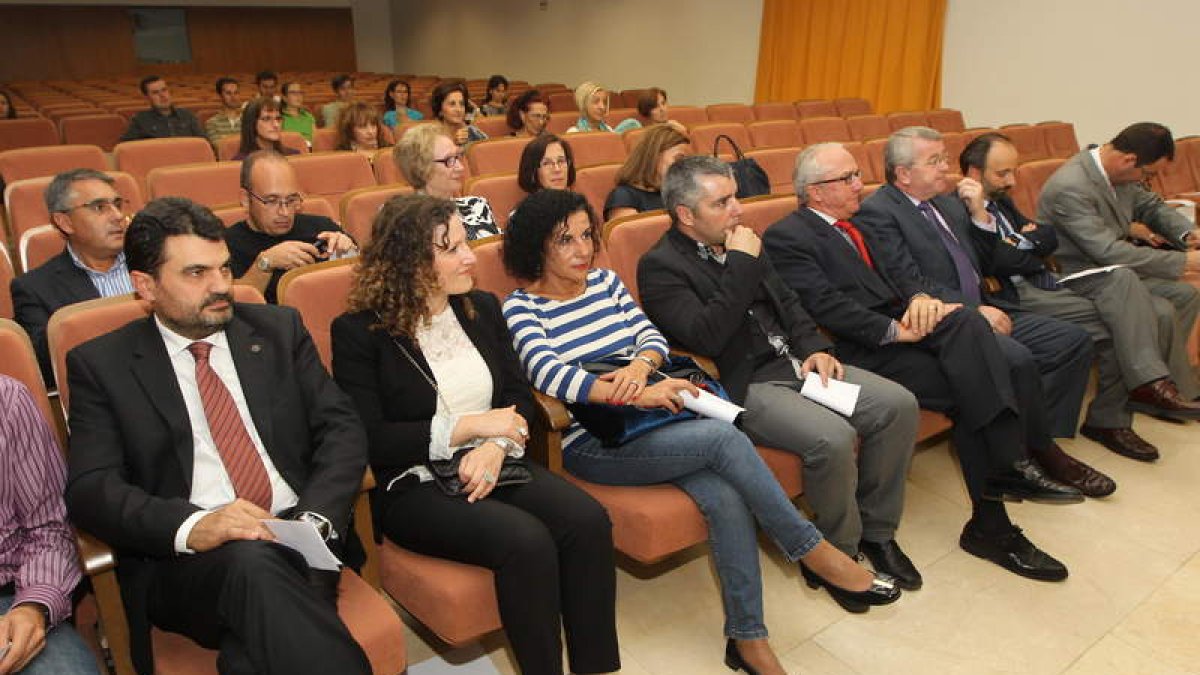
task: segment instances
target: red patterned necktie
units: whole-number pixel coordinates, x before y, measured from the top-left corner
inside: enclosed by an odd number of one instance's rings
[[[875,270],[874,265],[861,233],[851,222],[844,220],[838,220],[832,224],[848,236],[864,262],[870,269]]]
[[[196,380],[212,438],[238,497],[251,502],[268,511],[271,507],[272,490],[265,466],[244,424],[231,394],[209,363],[210,343],[199,341],[189,344],[188,349],[194,357]]]

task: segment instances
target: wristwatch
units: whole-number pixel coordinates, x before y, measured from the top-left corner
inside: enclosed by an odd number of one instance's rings
[[[329,541],[333,535],[333,527],[329,520],[319,514],[309,511],[305,511],[296,515],[296,520],[310,523],[316,527],[318,533],[324,541]]]
[[[259,270],[263,272],[268,272],[272,270],[272,266],[268,257],[264,255],[260,255],[257,261],[256,265]]]

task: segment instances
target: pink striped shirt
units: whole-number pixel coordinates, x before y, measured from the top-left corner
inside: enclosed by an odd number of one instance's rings
[[[50,610],[51,625],[56,625],[69,616],[71,609],[71,593],[80,580],[81,572],[73,534],[66,522],[66,510],[63,498],[65,478],[65,462],[53,433],[27,388],[15,379],[0,374],[0,586],[15,582],[16,592],[13,604],[28,602],[42,603]]]

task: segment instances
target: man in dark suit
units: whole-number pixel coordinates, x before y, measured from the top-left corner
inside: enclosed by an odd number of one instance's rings
[[[1134,432],[1128,405],[1158,415],[1186,419],[1200,417],[1200,407],[1181,397],[1162,394],[1171,391],[1197,391],[1196,376],[1188,361],[1184,340],[1175,339],[1175,309],[1167,299],[1153,295],[1132,270],[1124,267],[1068,281],[1065,286],[1043,261],[1056,249],[1058,241],[1054,228],[1033,222],[1018,210],[1008,194],[1016,184],[1017,150],[1005,136],[993,132],[976,138],[964,148],[959,161],[964,176],[982,184],[985,208],[992,222],[978,224],[972,233],[994,252],[992,268],[1001,286],[1000,295],[1028,311],[1053,316],[1086,328],[1095,341],[1099,374],[1096,395],[1090,406],[1081,433],[1118,453],[1147,462],[1158,458],[1158,451]]]
[[[150,671],[149,625],[185,634],[206,647],[218,649],[221,672],[368,673],[368,661],[336,613],[337,573],[310,569],[298,553],[277,544],[261,520],[278,517],[309,522],[337,555],[361,553],[350,529],[351,505],[366,467],[366,436],[350,402],[326,374],[309,336],[294,311],[269,306],[233,304],[223,225],[210,211],[183,198],[163,198],[149,203],[130,225],[125,249],[136,293],[151,305],[153,315],[81,345],[68,354],[71,442],[66,499],[73,522],[116,548],[119,577],[130,623],[135,663],[142,672]]]
[[[150,105],[149,109],[137,113],[131,118],[129,126],[119,140],[124,141],[159,138],[186,137],[192,136],[206,138],[205,133],[197,118],[191,111],[173,106],[169,85],[158,75],[151,75],[142,79],[139,84],[140,89]]]
[[[284,156],[272,151],[257,151],[243,160],[240,176],[240,202],[247,212],[247,219],[234,224],[227,230],[226,241],[230,249],[232,273],[238,282],[257,287],[269,303],[276,303],[276,287],[281,276],[288,270],[324,260],[356,254],[354,240],[329,218],[302,214],[303,198],[295,171]]]
[[[132,292],[123,250],[124,236],[128,222],[125,199],[115,191],[115,181],[105,173],[91,169],[76,169],[56,175],[47,188],[44,199],[52,222],[66,240],[66,249],[40,266],[13,279],[10,285],[16,321],[30,334],[46,383],[54,381],[46,340],[46,329],[50,316],[63,306],[87,300]]]
[[[987,321],[974,309],[958,303],[944,303],[929,293],[918,277],[885,274],[877,262],[877,249],[848,221],[858,208],[862,182],[853,156],[837,143],[811,145],[798,156],[794,181],[802,208],[769,228],[763,241],[781,277],[799,296],[816,321],[837,338],[837,354],[847,362],[896,380],[911,389],[925,407],[946,411],[954,421],[954,439],[974,511],[959,540],[964,549],[1024,576],[1045,581],[1066,578],[1066,567],[1038,549],[1010,521],[991,481],[1015,465],[1026,471],[1038,465],[1025,456],[1027,436],[1019,418],[1025,407],[1040,403],[1024,397],[1029,388],[1014,386],[1009,366]],[[1015,376],[1037,380],[1036,369],[1024,368],[1013,371]]]
[[[980,288],[983,277],[991,274],[993,251],[975,246],[972,221],[990,217],[982,207],[982,190],[977,182],[963,178],[958,187],[959,196],[946,195],[948,159],[940,133],[925,127],[910,127],[893,133],[884,149],[887,183],[862,202],[852,221],[879,253],[875,261],[886,276],[917,278],[929,293],[946,302],[962,303],[977,309],[991,324],[1004,354],[1014,369],[1036,368],[1041,374],[1040,380],[1013,376],[1013,386],[1034,388],[1024,394],[1023,400],[1041,400],[1045,403],[1021,410],[1032,454],[1054,479],[1072,484],[1095,497],[1111,492],[1114,486],[1107,480],[1098,481],[1095,471],[1063,452],[1052,438],[1074,437],[1093,355],[1091,338],[1083,328],[1056,319],[1021,310],[1019,306]]]

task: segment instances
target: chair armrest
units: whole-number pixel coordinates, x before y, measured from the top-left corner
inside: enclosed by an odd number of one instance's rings
[[[76,530],[76,541],[84,571],[88,576],[115,569],[116,565],[115,556],[112,550],[107,544],[84,532]]]
[[[571,424],[571,418],[564,404],[559,400],[534,389],[533,391],[535,403],[545,416],[549,429],[553,431],[563,431]]]
[[[697,364],[713,378],[719,380],[719,371],[714,361],[710,357],[704,356],[698,354],[681,348],[677,346],[671,346],[670,349],[671,354],[677,356],[684,356],[692,358]]]
[[[100,633],[107,644],[116,675],[136,675],[131,658],[128,622],[116,574],[116,560],[111,547],[92,536],[79,530],[75,530],[77,544],[84,569],[90,580],[96,599]]]
[[[564,470],[562,466],[562,432],[571,424],[571,418],[564,404],[560,401],[531,388],[533,392],[535,403],[542,416],[539,424],[531,424],[531,435],[526,446],[526,457],[543,465],[553,472],[561,474]]]
[[[364,472],[360,490],[354,501],[353,524],[354,529],[365,552],[365,560],[360,572],[361,578],[377,590],[381,589],[380,581],[378,555],[378,547],[375,543],[375,535],[369,499],[369,493],[377,485],[369,466]]]

